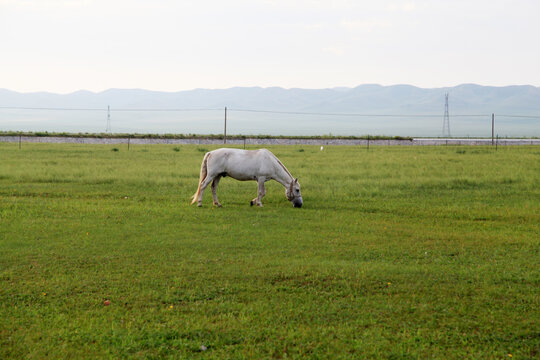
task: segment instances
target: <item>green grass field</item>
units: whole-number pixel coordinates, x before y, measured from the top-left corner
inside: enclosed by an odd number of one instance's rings
[[[222,179],[218,192],[223,208],[212,207],[210,190],[206,192],[203,209],[188,204],[196,189],[202,156],[216,146],[138,145],[128,151],[125,145],[21,144],[0,143],[0,358],[217,358],[240,359],[288,358],[369,359],[537,359],[540,355],[540,147],[524,147],[407,147],[329,147],[291,146],[269,147],[301,182],[304,206],[295,210],[285,198],[282,185],[269,181],[263,208],[249,207],[249,201],[256,196],[256,183]]]

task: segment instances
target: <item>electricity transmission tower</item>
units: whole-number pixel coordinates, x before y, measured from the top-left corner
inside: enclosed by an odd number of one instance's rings
[[[107,114],[107,118],[106,133],[110,133],[111,132],[110,117],[110,106],[108,106]]]
[[[448,100],[449,94],[447,93],[445,93],[445,111],[443,121],[443,125],[442,136],[445,137],[451,137],[450,130],[449,117],[448,104]]]

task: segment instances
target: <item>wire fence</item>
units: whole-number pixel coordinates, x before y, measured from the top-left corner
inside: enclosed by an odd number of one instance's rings
[[[371,135],[438,137],[442,135],[443,114],[425,113],[353,113],[286,111],[238,108],[148,108],[80,107],[42,107],[0,106],[0,131],[39,131],[85,133],[102,133],[108,131],[115,133],[201,134],[219,134],[244,135],[341,135],[352,136]],[[540,137],[540,114],[494,114],[495,123],[492,114],[487,112],[482,114],[464,113],[450,114],[451,137],[489,137],[494,133],[502,137]]]

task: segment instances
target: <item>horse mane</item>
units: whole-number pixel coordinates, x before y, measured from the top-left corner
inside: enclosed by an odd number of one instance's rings
[[[282,168],[290,177],[290,178],[294,180],[294,177],[292,175],[279,159],[271,152],[267,150],[273,157]]]

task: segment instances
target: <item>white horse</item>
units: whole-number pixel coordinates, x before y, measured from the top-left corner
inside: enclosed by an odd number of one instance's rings
[[[269,180],[275,180],[284,186],[287,199],[292,202],[294,207],[302,207],[303,201],[300,190],[300,185],[276,156],[267,149],[253,150],[246,150],[222,148],[206,153],[202,162],[200,174],[200,179],[197,191],[193,196],[191,204],[197,202],[197,206],[202,206],[203,193],[207,186],[212,183],[213,204],[217,206],[221,206],[217,198],[216,190],[221,177],[229,176],[240,181],[255,180],[258,184],[258,196],[251,201],[251,206],[255,204],[262,207],[262,199],[266,194],[265,182]]]

